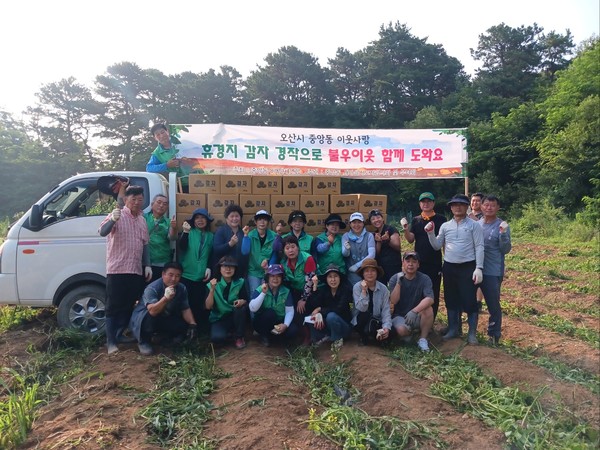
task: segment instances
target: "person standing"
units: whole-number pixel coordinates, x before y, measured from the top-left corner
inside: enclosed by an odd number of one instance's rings
[[[478,344],[476,335],[478,318],[478,310],[476,298],[477,285],[481,284],[483,278],[484,248],[482,227],[476,222],[467,216],[467,209],[470,201],[466,195],[456,194],[448,203],[454,216],[450,221],[442,224],[438,236],[434,235],[434,223],[430,221],[424,228],[428,235],[429,242],[435,250],[444,249],[444,262],[443,266],[444,294],[448,317],[448,330],[443,339],[448,340],[459,336],[460,316],[462,311],[467,312],[469,329],[467,340],[469,344]]]
[[[350,230],[342,236],[342,254],[345,258],[348,280],[353,285],[361,280],[361,276],[357,273],[366,259],[374,259],[376,255],[375,241],[374,236],[365,229],[364,217],[359,211],[351,214],[350,219]],[[379,270],[379,276],[383,277],[383,270]]]
[[[138,341],[138,347],[141,354],[147,356],[154,352],[150,342],[154,333],[159,332],[168,334],[176,341],[183,341],[184,336],[191,340],[195,338],[197,326],[188,303],[187,289],[180,281],[182,273],[182,266],[177,262],[168,262],[163,268],[161,278],[149,284],[145,289],[141,300],[136,306],[131,317],[130,328]]]
[[[274,244],[274,251],[281,259],[283,256],[283,239],[291,235],[295,236],[298,242],[298,245],[301,251],[311,254],[316,261],[316,250],[314,247],[314,237],[311,235],[306,233],[304,229],[307,221],[306,214],[300,210],[293,210],[288,217],[288,223],[291,231],[287,233],[281,234],[281,225],[277,225],[276,229],[278,236]]]
[[[142,213],[142,208],[144,200],[143,188],[139,186],[128,186],[125,192],[124,201],[125,205],[122,209],[116,208],[102,222],[99,229],[99,235],[107,237],[106,266],[107,279],[106,284],[106,319],[105,323],[108,355],[118,352],[118,343],[129,322],[135,303],[140,297],[144,289],[144,281],[150,281],[152,274],[148,249],[149,236],[147,226]]]
[[[482,202],[484,195],[478,192],[471,195],[470,204],[470,211],[468,217],[476,221],[480,220],[484,214],[482,210]]]
[[[338,214],[330,214],[325,221],[325,231],[316,237],[315,242],[316,249],[318,256],[318,275],[324,275],[326,268],[333,264],[338,267],[341,274],[345,276],[346,268],[344,258],[342,254],[342,239],[339,231],[345,229],[346,225]]]
[[[251,230],[246,225],[242,230],[244,234],[241,250],[242,254],[248,256],[248,274],[246,280],[246,284],[248,292],[252,293],[260,286],[264,278],[264,274],[273,255],[273,245],[277,236],[269,227],[273,217],[265,210],[259,210],[254,217],[256,228]]]
[[[382,211],[375,209],[370,211],[369,216],[369,221],[376,229],[373,235],[375,241],[376,253],[376,260],[383,270],[383,276],[378,280],[386,285],[392,275],[402,271],[401,250],[401,244],[399,232],[395,227],[385,224]]]
[[[435,250],[431,245],[424,227],[431,221],[434,225],[434,233],[438,235],[441,225],[447,221],[444,216],[436,214],[434,210],[435,204],[435,196],[430,192],[422,192],[419,197],[419,205],[421,210],[421,214],[413,218],[409,229],[407,220],[403,217],[401,222],[406,240],[410,243],[415,243],[414,248],[419,255],[420,259],[418,271],[425,274],[431,279],[434,293],[434,301],[432,307],[433,309],[434,321],[439,309],[442,265],[442,254],[441,250]]]
[[[238,263],[237,275],[245,279],[248,272],[248,257],[242,253],[242,246],[244,235],[242,227],[243,211],[239,205],[235,204],[231,204],[225,208],[224,214],[225,222],[215,231],[213,249],[214,260],[217,261],[224,256],[232,256]]]
[[[176,225],[175,217],[169,219],[166,213],[168,212],[168,200],[166,196],[162,194],[157,194],[154,198],[151,204],[151,211],[144,214],[148,229],[149,235],[149,246],[150,262],[153,274],[152,281],[161,278],[164,265],[172,260],[171,241],[177,240]]]
[[[193,211],[191,218],[184,222],[182,226],[183,230],[180,236],[178,244],[179,248],[179,259],[183,267],[181,282],[187,287],[190,307],[196,321],[203,332],[208,332],[208,311],[205,306],[206,292],[206,284],[211,278],[211,272],[210,264],[214,237],[210,229],[210,223],[214,220],[205,208],[199,208]]]
[[[483,198],[482,204],[483,218],[478,221],[482,227],[485,252],[484,253],[483,281],[480,287],[489,312],[488,333],[490,344],[495,345],[499,342],[501,335],[502,313],[500,302],[500,291],[505,269],[505,255],[509,253],[512,247],[509,224],[496,216],[500,207],[500,201],[496,196],[490,195]]]

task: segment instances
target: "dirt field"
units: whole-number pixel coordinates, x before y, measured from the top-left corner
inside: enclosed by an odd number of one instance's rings
[[[75,448],[81,449],[114,448],[142,449],[159,448],[148,443],[142,419],[137,413],[149,401],[138,394],[154,390],[159,363],[157,356],[142,357],[134,344],[124,345],[119,353],[109,357],[102,347],[88,358],[86,372],[61,385],[59,393],[49,404],[43,405],[26,442],[20,448],[60,449]],[[205,428],[206,437],[217,440],[219,449],[333,449],[339,447],[307,430],[308,409],[313,406],[308,390],[290,381],[291,370],[274,363],[277,358],[285,356],[284,348],[265,348],[249,336],[247,348],[241,351],[230,348],[217,354],[217,365],[231,375],[220,380],[210,399],[216,408]],[[433,423],[450,449],[491,449],[508,447],[503,433],[431,394],[428,380],[417,378],[393,362],[384,350],[373,346],[359,347],[355,338],[346,343],[339,355],[341,360],[351,360],[352,384],[362,393],[357,406],[372,416],[391,415],[403,419]],[[550,406],[561,401],[578,420],[600,429],[600,402],[597,394],[578,384],[558,379],[548,371],[519,357],[511,356],[503,347],[493,348],[486,345],[466,346],[458,338],[443,344],[437,333],[431,335],[431,344],[444,355],[457,352],[464,358],[474,362],[488,374],[498,378],[505,386],[516,386],[535,393],[544,386],[541,402]],[[598,375],[600,371],[600,353],[597,346],[535,325],[530,319],[506,316],[503,325],[503,337],[522,349],[538,346],[535,356],[548,358]],[[597,294],[576,294],[577,310],[567,306],[576,296],[559,281],[542,286],[534,284],[527,273],[509,269],[503,288],[519,306],[529,306],[538,311],[550,311],[579,325],[583,324],[598,331],[598,316],[585,314],[584,310],[597,311],[600,305]],[[54,317],[46,314],[38,321],[0,335],[0,364],[16,368],[28,357],[27,346],[43,348],[47,336],[39,331],[54,326]],[[317,356],[323,360],[330,360],[329,348],[320,348]],[[250,399],[265,399],[261,407],[247,407]],[[484,333],[488,316],[482,313],[478,329]],[[169,350],[160,346],[156,349],[169,355]],[[541,249],[531,247],[533,253]]]

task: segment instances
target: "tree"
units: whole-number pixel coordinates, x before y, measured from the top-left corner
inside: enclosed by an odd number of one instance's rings
[[[84,168],[93,169],[97,167],[98,157],[91,145],[90,140],[94,133],[94,124],[101,111],[100,104],[94,100],[90,89],[81,84],[77,83],[73,76],[58,82],[48,84],[42,87],[36,95],[37,99],[37,105],[27,109],[27,113],[31,118],[30,126],[47,150],[49,155],[55,157],[68,157],[79,162]]]
[[[244,96],[249,109],[250,123],[276,126],[315,127],[331,127],[331,110],[333,103],[333,94],[329,81],[329,71],[321,67],[315,57],[293,46],[281,47],[278,52],[268,54],[265,60],[267,65],[251,73],[245,84],[246,89]]]

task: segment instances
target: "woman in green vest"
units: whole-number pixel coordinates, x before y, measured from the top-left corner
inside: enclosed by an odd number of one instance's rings
[[[233,335],[235,339],[235,345],[238,350],[246,347],[244,336],[246,327],[248,312],[248,303],[244,280],[236,277],[237,260],[230,256],[223,256],[216,265],[220,272],[220,279],[212,278],[207,285],[208,293],[206,300],[206,309],[210,311],[209,320],[211,324],[210,341],[215,344],[223,344],[229,336]]]
[[[330,214],[325,221],[325,231],[316,237],[316,247],[318,255],[318,275],[322,276],[329,265],[333,264],[338,267],[341,274],[345,275],[346,271],[346,267],[344,258],[342,254],[342,238],[338,231],[345,229],[346,225],[338,214]]]
[[[178,256],[183,268],[181,282],[187,287],[190,307],[200,330],[208,332],[208,311],[205,306],[206,292],[206,284],[211,278],[210,260],[213,246],[213,234],[210,230],[210,223],[214,220],[205,208],[197,208],[192,214],[191,218],[183,223],[183,231],[180,236],[178,244],[179,250]]]
[[[283,267],[279,264],[274,264],[269,266],[265,274],[265,282],[252,294],[253,298],[249,304],[250,311],[254,313],[253,324],[254,330],[259,334],[261,341],[264,346],[269,346],[272,339],[284,339],[288,342],[292,342],[298,331],[297,325],[293,323],[294,313],[294,309],[293,300],[289,289],[283,285],[283,278],[284,272]]]

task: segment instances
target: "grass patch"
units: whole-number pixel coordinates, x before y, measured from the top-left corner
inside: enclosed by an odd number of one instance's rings
[[[481,420],[489,426],[501,429],[512,448],[556,449],[575,448],[596,448],[598,433],[589,424],[577,421],[563,406],[557,406],[553,411],[545,411],[538,400],[543,390],[534,395],[513,387],[502,386],[499,380],[486,374],[475,364],[456,355],[445,356],[437,352],[431,352],[425,355],[413,349],[399,349],[392,352],[391,356],[413,375],[431,380],[430,390],[432,394],[448,402],[458,410]]]
[[[320,413],[314,408],[309,409],[308,429],[326,438],[345,449],[394,449],[413,448],[424,444],[438,448],[444,448],[445,444],[438,436],[437,432],[421,422],[401,420],[392,416],[383,416],[373,417],[353,405],[360,394],[350,383],[351,374],[348,363],[339,363],[335,357],[333,362],[323,363],[316,359],[311,349],[299,348],[289,355],[288,359],[282,359],[277,362],[295,371],[292,378],[294,382],[308,388],[311,393],[312,403],[323,408]]]
[[[37,308],[24,307],[20,306],[11,306],[5,305],[0,307],[0,332],[4,332],[10,329],[30,321],[40,313],[41,309]]]
[[[200,357],[189,353],[181,355],[174,360],[162,356],[160,360],[158,383],[157,389],[144,395],[154,400],[139,413],[145,420],[145,424],[153,442],[162,446],[170,448],[182,448],[209,449],[216,448],[216,443],[202,438],[204,423],[209,420],[213,406],[206,397],[215,389],[215,380],[226,376],[221,370],[216,367],[214,357]]]

